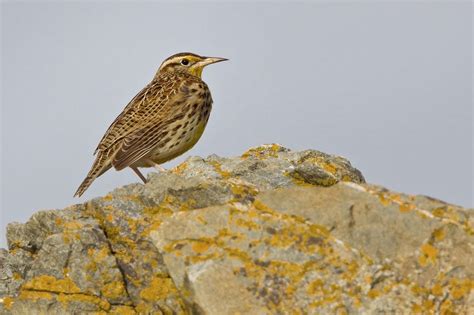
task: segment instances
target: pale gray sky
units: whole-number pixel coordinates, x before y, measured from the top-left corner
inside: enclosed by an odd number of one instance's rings
[[[368,181],[396,190],[416,194],[425,194],[464,206],[473,206],[472,139],[472,6],[470,2],[374,2],[232,3],[87,2],[60,3],[2,2],[2,143],[0,246],[4,244],[6,222],[24,221],[36,210],[60,208],[104,194],[116,187],[139,180],[132,171],[108,172],[96,181],[81,199],[73,199],[72,195],[93,162],[92,152],[108,126],[133,96],[150,80],[163,59],[177,52],[185,51],[230,58],[229,62],[216,64],[205,69],[203,77],[211,89],[215,103],[206,132],[194,149],[165,167],[174,165],[190,155],[238,155],[249,147],[264,143],[277,142],[296,150],[310,148],[344,156],[362,171]]]

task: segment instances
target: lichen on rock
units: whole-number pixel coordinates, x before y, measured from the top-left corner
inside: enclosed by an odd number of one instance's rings
[[[119,188],[105,196],[61,210],[39,211],[25,224],[11,223],[7,229],[8,250],[0,249],[0,314],[81,314],[85,313],[160,314],[369,314],[389,313],[464,314],[474,313],[473,212],[429,197],[400,194],[375,185],[366,184],[363,176],[347,159],[313,150],[292,151],[275,143],[250,149],[238,157],[225,158],[213,155],[206,158],[192,157],[170,171],[150,174],[147,185],[133,184]]]

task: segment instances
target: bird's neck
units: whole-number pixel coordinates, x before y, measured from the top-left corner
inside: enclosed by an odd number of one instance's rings
[[[191,75],[200,78],[198,79],[202,79],[202,74],[203,68],[191,68],[186,71],[180,71],[175,69],[165,68],[164,69],[160,69],[156,72],[155,77],[156,78],[161,74],[166,73],[187,75]]]

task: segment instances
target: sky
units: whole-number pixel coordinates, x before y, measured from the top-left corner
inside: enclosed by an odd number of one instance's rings
[[[181,157],[164,165],[168,169],[192,155],[206,156],[214,153],[223,156],[239,155],[249,147],[267,143],[279,143],[294,150],[313,149],[346,157],[363,173],[367,181],[401,192],[427,195],[466,207],[473,207],[472,8],[471,1],[397,1],[378,3],[373,1],[301,2],[93,2],[3,2],[1,6],[1,171],[0,247],[5,247],[5,225],[12,221],[24,222],[37,210],[58,209],[103,195],[117,187],[140,180],[129,168],[120,172],[110,171],[95,181],[82,198],[72,198],[73,194],[91,166],[93,151],[106,129],[132,97],[151,80],[162,60],[177,52],[188,51],[203,55],[230,58],[228,62],[212,65],[204,70],[203,77],[211,89],[214,105],[206,131],[196,146]]]

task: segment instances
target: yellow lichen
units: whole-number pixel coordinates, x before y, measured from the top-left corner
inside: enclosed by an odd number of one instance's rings
[[[110,310],[109,314],[126,315],[132,315],[137,314],[133,307],[129,306],[125,306],[119,305],[121,306],[116,306]]]
[[[256,199],[253,203],[253,206],[257,209],[264,212],[269,213],[274,213],[274,210],[272,209],[262,202],[260,200]]]
[[[207,163],[213,166],[215,171],[224,179],[226,179],[230,178],[231,174],[230,172],[223,170],[221,164],[216,161],[210,161]]]
[[[109,222],[113,222],[114,220],[114,218],[112,214],[110,213],[105,217],[105,221],[106,220]]]
[[[220,257],[220,256],[217,252],[213,252],[215,253],[212,253],[205,255],[200,254],[195,256],[190,256],[186,257],[186,264],[190,264],[191,263],[193,264],[206,261]],[[177,256],[181,256],[181,254],[182,253],[178,252],[173,253]]]
[[[451,279],[450,282],[450,293],[454,299],[458,300],[468,295],[470,291],[474,288],[474,281],[473,281],[469,279]]]
[[[62,279],[58,279],[52,276],[46,275],[42,275],[37,277],[36,277],[25,283],[22,287],[22,289],[27,290],[47,291],[52,292],[75,293],[80,293],[81,291],[77,285],[69,278]]]
[[[188,165],[188,164],[186,161],[182,163],[172,169],[172,173],[173,172],[177,174],[181,174],[187,169]]]
[[[440,313],[438,314],[447,315],[457,315],[459,314],[452,310],[453,303],[451,299],[445,299],[441,304],[439,308],[440,309]]]
[[[390,203],[390,199],[386,197],[386,195],[382,193],[380,194],[379,195],[379,199],[383,206],[388,206]]]
[[[197,253],[201,254],[205,252],[209,249],[210,245],[211,244],[207,242],[203,242],[199,241],[198,242],[194,242],[192,246],[192,250]]]
[[[157,301],[168,297],[169,295],[177,293],[177,290],[171,278],[163,278],[155,276],[151,281],[149,286],[145,289],[141,290],[140,295],[141,298],[147,301]]]
[[[307,291],[310,295],[311,294],[321,293],[323,288],[324,284],[323,280],[319,279],[316,279],[308,285]]]
[[[341,181],[346,182],[352,182],[355,180],[352,177],[346,174],[342,176]]]
[[[258,192],[258,190],[254,187],[253,187],[246,185],[234,183],[232,182],[230,186],[232,193],[236,198],[235,202],[242,198],[248,196],[255,196]]]
[[[399,206],[399,210],[402,212],[408,212],[414,209],[416,207],[411,204],[407,203],[401,203]]]
[[[149,236],[152,231],[156,231],[161,225],[162,224],[162,220],[156,219],[154,219],[141,234],[141,235],[145,237]]]
[[[443,228],[437,228],[439,229],[435,229],[432,234],[434,238],[436,241],[440,241],[444,239],[446,235],[446,233]]]
[[[119,281],[111,281],[113,282],[106,283],[101,289],[101,291],[105,298],[110,299],[115,299],[126,295],[126,290],[123,282]]]
[[[443,208],[436,208],[432,210],[432,214],[436,217],[442,218],[443,217],[445,213],[445,209]]]
[[[148,208],[146,214],[148,215],[155,216],[158,214],[163,214],[165,215],[173,213],[173,208],[174,210],[185,211],[190,210],[196,208],[197,200],[192,198],[188,198],[184,201],[180,200],[174,196],[170,195],[166,195],[161,203],[156,207],[152,208]]]
[[[197,215],[196,218],[196,219],[200,224],[205,225],[208,223],[206,219],[201,215]]]
[[[412,312],[415,314],[420,314],[422,311],[422,306],[418,304],[413,304],[412,307]]]
[[[106,246],[102,246],[100,249],[96,249],[90,248],[87,250],[88,255],[92,257],[93,260],[97,263],[102,263],[110,254],[109,248]]]
[[[425,295],[429,293],[430,291],[427,289],[423,287],[416,284],[414,284],[411,288],[412,293],[413,293],[418,296],[423,295]]]
[[[245,220],[241,218],[237,218],[234,222],[236,225],[247,228],[249,230],[257,230],[261,227],[259,225],[255,223],[250,220]]]
[[[290,178],[295,185],[305,187],[309,187],[313,186],[313,185],[305,181],[303,177],[299,174],[297,172],[293,172],[285,171],[284,175]]]
[[[277,157],[279,152],[284,148],[277,144],[272,144],[270,145],[265,145],[254,148],[252,148],[248,150],[241,155],[241,158],[245,159],[251,156],[257,157],[258,158],[263,159],[267,157]]]
[[[101,198],[105,201],[109,201],[113,200],[113,196],[111,194],[107,194],[107,195]]]
[[[443,287],[438,283],[436,283],[431,289],[431,293],[435,296],[442,296],[443,294]]]
[[[16,272],[14,272],[13,275],[13,279],[17,281],[23,279],[22,275],[20,273]]]
[[[421,254],[419,257],[418,261],[421,266],[425,266],[430,263],[434,263],[435,262],[437,257],[438,251],[435,247],[428,243],[426,243],[422,245],[421,250]]]
[[[57,300],[63,304],[65,306],[66,306],[70,303],[79,302],[85,303],[89,303],[95,305],[101,309],[106,311],[110,310],[111,306],[109,302],[107,300],[99,298],[99,297],[86,294],[79,293],[73,294],[66,294],[60,293],[57,298]]]
[[[75,230],[80,229],[84,226],[83,225],[81,222],[77,221],[73,220],[75,221],[68,221],[64,223],[63,224],[64,228],[66,229]]]
[[[6,309],[9,310],[12,306],[14,302],[14,299],[12,297],[8,296],[7,296],[3,298],[3,304]]]
[[[51,293],[42,291],[37,291],[21,290],[19,295],[19,299],[24,300],[33,300],[35,301],[39,299],[51,300],[53,297],[53,295]]]
[[[323,168],[326,171],[334,175],[335,175],[337,171],[337,167],[334,163],[328,162],[321,162],[320,164]]]

